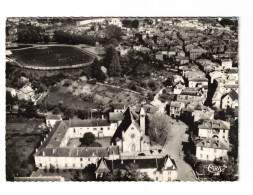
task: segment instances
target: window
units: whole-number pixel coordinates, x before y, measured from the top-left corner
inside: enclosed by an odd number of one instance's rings
[[[83,164],[81,162],[80,166],[83,167]]]
[[[227,132],[225,131],[227,130],[223,130],[223,133]]]
[[[80,158],[80,161],[83,161],[83,158]]]
[[[202,152],[203,151],[203,147],[201,147]]]
[[[200,154],[200,158],[202,158],[202,154]]]
[[[103,128],[100,129],[103,130]]]
[[[56,168],[58,168],[58,164],[56,164]]]
[[[210,157],[207,155],[206,158],[207,159]]]
[[[156,177],[156,181],[158,181],[158,177]]]
[[[95,128],[93,128],[93,130],[98,130]]]
[[[67,169],[68,166],[66,162],[65,166]]]
[[[90,158],[88,158],[88,161],[90,161]]]
[[[168,181],[171,181],[171,177],[168,177]]]
[[[74,134],[76,132],[74,128],[73,130]]]
[[[75,167],[75,164],[73,164],[73,167]]]
[[[217,149],[214,149],[214,153],[218,152],[217,151]]]
[[[134,130],[134,127],[132,127],[131,130]]]
[[[168,175],[171,175],[171,171],[168,171]]]
[[[110,130],[110,127],[108,127],[108,130]]]
[[[40,162],[39,166],[42,167],[42,164]]]
[[[153,173],[155,176],[156,172],[156,171],[154,171]]]
[[[225,139],[225,136],[222,137]]]

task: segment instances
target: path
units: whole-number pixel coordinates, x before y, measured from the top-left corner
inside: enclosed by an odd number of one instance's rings
[[[164,146],[163,151],[171,155],[171,158],[175,160],[178,170],[178,179],[181,181],[196,181],[193,171],[190,165],[188,164],[183,160],[184,154],[182,150],[183,148],[182,142],[188,142],[188,137],[189,135],[185,133],[186,131],[187,125],[185,125],[182,121],[176,122],[177,121],[171,118],[170,123],[170,127],[171,131]]]

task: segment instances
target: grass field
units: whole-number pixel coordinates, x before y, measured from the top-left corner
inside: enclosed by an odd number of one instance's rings
[[[84,52],[77,48],[69,46],[40,46],[42,47],[37,47],[24,49],[20,50],[12,50],[13,56],[16,60],[16,61],[22,65],[31,66],[49,67],[60,66],[72,65],[81,64],[92,61],[92,57],[88,54]]]

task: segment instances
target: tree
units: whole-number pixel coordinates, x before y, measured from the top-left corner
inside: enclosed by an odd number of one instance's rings
[[[107,25],[106,27],[106,31],[109,39],[110,39],[114,38],[118,40],[118,41],[121,40],[121,37],[123,34],[120,27],[119,27],[115,25]]]
[[[64,115],[65,119],[69,119],[73,118],[74,114],[74,112],[69,108],[67,108],[64,113]]]
[[[128,165],[121,169],[115,169],[111,172],[109,172],[106,174],[104,174],[102,178],[98,178],[98,180],[107,181],[152,181],[148,176],[146,173],[141,173],[138,169],[138,165],[134,163],[132,163]]]
[[[137,20],[133,20],[132,25],[133,28],[137,29],[139,25],[139,21]]]
[[[113,55],[111,63],[109,67],[109,71],[108,72],[110,76],[121,76],[122,70],[119,59],[119,55],[117,51],[115,51]]]
[[[83,138],[80,138],[80,141],[82,145],[90,145],[94,142],[95,138],[95,135],[93,133],[89,132],[87,134],[86,132],[83,136]]]
[[[58,115],[62,112],[61,111],[60,108],[56,107],[55,107],[53,111],[53,114]]]
[[[101,71],[101,66],[98,60],[97,59],[96,57],[91,65],[91,75],[92,77],[97,79],[97,80],[101,82],[105,81],[106,77],[106,76],[102,70]]]
[[[25,106],[25,113],[26,117],[31,118],[33,118],[37,116],[38,114],[37,113],[37,109],[34,104],[33,102],[28,102]]]
[[[151,119],[149,121],[148,130],[148,134],[151,140],[156,142],[162,145],[163,145],[168,136],[168,135],[170,131],[169,124],[168,125],[169,120],[168,116],[164,114],[162,115],[153,115]]]
[[[112,61],[113,56],[115,51],[114,47],[112,44],[108,46],[104,49],[106,50],[104,60],[103,58],[103,63],[106,68],[108,69]]]

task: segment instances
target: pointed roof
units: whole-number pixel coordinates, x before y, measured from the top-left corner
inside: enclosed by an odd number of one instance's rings
[[[95,172],[96,173],[101,174],[102,173],[106,173],[110,172],[109,168],[108,168],[105,160],[103,156],[98,162],[98,166]]]
[[[238,94],[234,89],[230,91],[228,95],[230,96],[233,101],[238,100]]]
[[[139,131],[139,126],[136,121],[139,119],[138,113],[137,115],[136,113],[129,105],[128,107],[123,114],[123,119],[119,126],[116,130],[112,138],[113,142],[117,138],[121,139],[122,137],[122,132],[124,132],[128,129],[131,124],[134,124]]]
[[[144,106],[141,106],[140,113],[140,115],[146,115],[146,113],[143,107]]]

